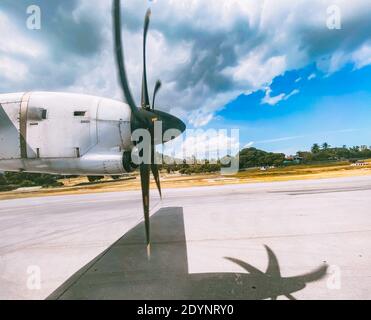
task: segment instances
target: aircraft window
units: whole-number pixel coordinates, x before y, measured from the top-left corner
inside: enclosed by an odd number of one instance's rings
[[[32,121],[39,121],[47,119],[47,110],[43,108],[35,107],[31,107],[28,109],[27,116],[27,120]]]
[[[85,116],[86,112],[87,111],[76,111],[74,112],[74,116],[77,116],[75,117],[80,116]]]

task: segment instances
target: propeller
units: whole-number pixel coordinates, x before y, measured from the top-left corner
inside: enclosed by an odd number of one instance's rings
[[[228,260],[238,265],[244,269],[256,279],[260,279],[260,283],[269,283],[271,287],[270,298],[275,301],[280,295],[284,295],[290,300],[296,300],[294,296],[290,293],[304,289],[307,283],[316,281],[324,277],[326,274],[328,266],[324,265],[309,273],[293,277],[282,277],[278,260],[274,252],[266,245],[265,246],[268,256],[268,266],[265,273],[251,265],[241,260],[229,257],[224,257]]]
[[[155,100],[157,93],[161,87],[162,85],[162,84],[160,80],[157,80],[156,84],[155,85],[153,96],[152,108],[154,111],[155,107],[154,109],[155,104]]]
[[[154,133],[155,121],[161,121],[162,125],[162,136],[165,131],[169,129],[176,129],[179,135],[185,130],[186,126],[181,120],[170,114],[161,111],[155,110],[154,106],[157,93],[161,86],[161,82],[157,80],[154,90],[152,105],[151,107],[149,99],[147,80],[146,61],[146,42],[150,19],[151,11],[147,10],[144,21],[143,42],[143,72],[142,81],[141,108],[137,107],[130,90],[128,83],[124,61],[121,27],[121,0],[113,0],[113,11],[112,13],[113,19],[115,55],[121,89],[128,105],[131,111],[131,133],[138,129],[146,129],[150,134],[150,164],[147,160],[140,164],[139,168],[140,172],[144,217],[147,252],[148,258],[150,258],[150,221],[149,212],[150,172],[152,172],[157,188],[162,198],[159,171],[155,159],[155,146],[159,143],[164,143],[164,141],[155,140]]]
[[[148,9],[145,16],[144,26],[143,37],[143,66],[142,87],[142,95],[141,102],[142,108],[150,109],[150,106],[149,98],[147,81],[146,60],[146,43],[148,30],[150,21],[151,11],[152,10]]]

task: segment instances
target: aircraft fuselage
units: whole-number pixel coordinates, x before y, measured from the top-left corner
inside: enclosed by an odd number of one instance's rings
[[[133,148],[130,125],[131,113],[129,106],[121,102],[99,97],[68,93],[38,92],[0,94],[0,170],[7,171],[21,171],[60,174],[103,175],[107,174],[112,175],[121,174],[128,171],[123,160],[123,152],[129,152]]]

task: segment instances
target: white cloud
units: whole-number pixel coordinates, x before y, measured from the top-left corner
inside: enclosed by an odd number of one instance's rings
[[[225,132],[216,132],[208,130],[207,131],[190,136],[188,136],[181,146],[184,155],[188,155],[189,156],[194,155],[200,159],[204,156],[210,159],[214,158],[220,158],[226,155],[236,153],[239,149],[239,142],[236,137],[232,137],[228,136]]]
[[[315,73],[311,73],[308,77],[307,79],[310,80],[314,79],[315,77],[316,79],[316,74]]]
[[[128,0],[123,2],[123,20],[126,64],[134,97],[139,103],[142,72],[142,25],[146,6],[151,5],[153,14],[147,49],[149,85],[151,89],[158,78],[164,83],[158,98],[158,108],[169,110],[185,118],[196,127],[207,124],[218,110],[242,93],[248,94],[256,90],[267,90],[263,102],[273,105],[298,93],[298,91],[272,96],[267,88],[275,77],[288,70],[299,69],[314,62],[324,73],[335,73],[347,63],[354,63],[356,69],[371,63],[370,34],[368,13],[371,9],[371,2],[360,0],[347,1],[343,0],[313,0],[309,6],[307,1],[275,0],[222,0],[216,1],[198,0],[164,0],[158,1]],[[24,22],[10,20],[5,10],[0,13],[0,27],[2,34],[0,41],[0,50],[3,58],[1,90],[20,91],[34,89],[83,92],[117,98],[121,95],[118,85],[112,47],[111,1],[91,0],[80,0],[72,13],[72,19],[64,21],[68,26],[61,24],[43,37],[29,31],[23,26]],[[80,43],[64,43],[58,33],[66,29],[72,38],[75,29],[88,19],[103,36],[96,52],[78,52]],[[343,21],[341,30],[329,30],[326,26],[326,9],[330,3],[340,6]],[[15,62],[19,62],[19,80],[16,86],[9,73]],[[85,32],[86,39],[90,39],[94,35]],[[6,73],[4,65],[4,57],[8,59]],[[314,79],[315,75],[309,75],[308,80]],[[22,78],[25,72],[33,73]]]
[[[294,95],[298,94],[300,91],[301,90],[295,89],[293,90],[288,94],[286,95],[284,99],[287,100]]]
[[[166,144],[163,150],[164,154],[172,156],[179,159],[186,159],[196,157],[196,159],[219,159],[227,155],[235,155],[239,150],[240,144],[238,131],[216,130],[209,129],[209,130],[198,129],[194,130],[186,130],[185,134]]]
[[[276,104],[284,99],[285,95],[286,94],[282,93],[278,95],[272,97],[271,95],[272,91],[270,87],[269,86],[266,90],[265,95],[262,100],[262,104],[263,103],[271,105],[276,105]]]
[[[217,2],[180,0],[162,0],[152,5],[152,28],[148,42],[149,81],[152,87],[157,78],[162,78],[164,86],[159,96],[159,106],[187,117],[189,122],[195,126],[203,126],[212,120],[215,112],[242,93],[246,94],[267,87],[274,78],[288,70],[302,67],[309,63],[319,61],[323,55],[331,57],[331,64],[326,72],[336,72],[350,57],[341,58],[341,38],[320,55],[316,53],[315,42],[305,42],[311,32],[317,32],[319,38],[327,36],[326,19],[327,4],[319,0],[314,1],[309,8],[305,1],[299,1],[294,4],[287,0],[278,2],[274,0],[264,1],[221,0]],[[137,32],[127,32],[126,41],[132,45],[126,47],[126,58],[129,66],[133,66],[129,72],[136,96],[139,97],[141,74],[141,30]],[[333,0],[343,9],[344,29],[347,21],[355,21],[362,14],[364,2],[356,0],[353,4]],[[141,22],[146,2],[126,1],[124,5],[124,14],[136,16]],[[268,94],[265,98],[268,104],[273,105],[298,93],[297,89],[288,94],[282,94],[272,97]],[[220,75],[231,80],[231,86],[215,90],[211,87]],[[226,62],[229,52],[220,52],[220,48],[227,47],[232,40],[231,47],[236,56],[234,61]],[[208,57],[219,54],[217,65],[210,64]],[[243,34],[240,42],[232,37],[240,30]],[[226,64],[221,68],[217,68],[221,60]],[[205,41],[198,41],[199,37],[204,37]],[[187,30],[182,30],[180,26],[185,26]],[[218,32],[223,36],[217,38]],[[202,72],[198,71],[201,64]]]
[[[371,64],[371,43],[370,43],[362,45],[358,50],[356,50],[352,55],[352,59],[354,62],[356,70],[357,69],[359,69],[363,67]]]
[[[254,143],[258,145],[263,144],[268,144],[277,142],[288,141],[306,138],[308,137],[312,137],[320,135],[327,135],[340,133],[344,133],[361,131],[364,129],[359,129],[348,128],[344,129],[327,131],[317,132],[314,134],[309,134],[292,136],[282,137],[269,139],[257,141]]]
[[[191,124],[192,124],[196,127],[200,127],[205,125],[208,123],[209,123],[212,118],[213,117],[211,113],[202,113],[202,111],[200,110],[195,110],[197,111],[193,111],[191,116],[189,120]]]
[[[282,93],[275,96],[271,96],[272,91],[270,87],[267,87],[265,93],[265,95],[260,103],[272,105],[276,105],[278,103],[283,100],[287,100],[294,95],[298,94],[300,91],[297,89],[292,90],[289,94]]]
[[[0,57],[0,78],[4,78],[12,83],[19,81],[23,81],[26,78],[28,69],[26,65],[22,64],[21,62],[14,59],[9,58],[5,57]]]
[[[253,141],[252,141],[248,143],[243,147],[243,149],[252,147],[253,146],[255,142]]]
[[[29,70],[29,66],[25,61],[25,60],[43,56],[45,49],[42,44],[29,38],[21,32],[21,28],[5,15],[5,13],[0,11],[0,28],[1,32],[0,43],[0,78],[2,82],[7,81],[11,87],[16,83],[17,84],[27,80]]]
[[[45,51],[44,45],[36,41],[31,39],[21,32],[21,28],[12,22],[12,20],[7,17],[4,12],[0,12],[0,28],[1,32],[0,43],[0,52],[4,55],[13,55],[31,57],[35,58],[43,54]]]
[[[243,88],[245,88],[245,91],[257,90],[263,88],[261,87],[271,82],[273,78],[283,73],[286,69],[286,60],[285,56],[274,56],[268,59],[267,60],[262,52],[251,52],[247,57],[240,60],[236,67],[232,67],[226,68],[223,72],[227,75],[231,77]]]

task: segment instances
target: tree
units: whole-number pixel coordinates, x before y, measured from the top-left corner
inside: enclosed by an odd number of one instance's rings
[[[315,153],[319,153],[320,152],[320,148],[318,144],[317,143],[313,144],[313,145],[311,149],[311,152],[315,154]]]
[[[324,142],[322,145],[322,149],[324,150],[328,150],[330,146],[327,142]]]
[[[57,180],[61,178],[59,176],[47,174],[32,173],[20,172],[5,172],[5,178],[8,185],[12,185],[24,187],[41,186],[45,187],[54,186],[59,186],[64,185]]]
[[[360,148],[361,151],[364,151],[368,149],[369,148],[365,145],[361,145]]]
[[[244,168],[266,166],[278,166],[282,165],[285,160],[285,155],[281,153],[277,153],[267,152],[254,148],[246,148],[240,151],[239,156],[240,168]]]
[[[2,174],[0,174],[0,185],[6,185],[7,182],[4,175]]]

